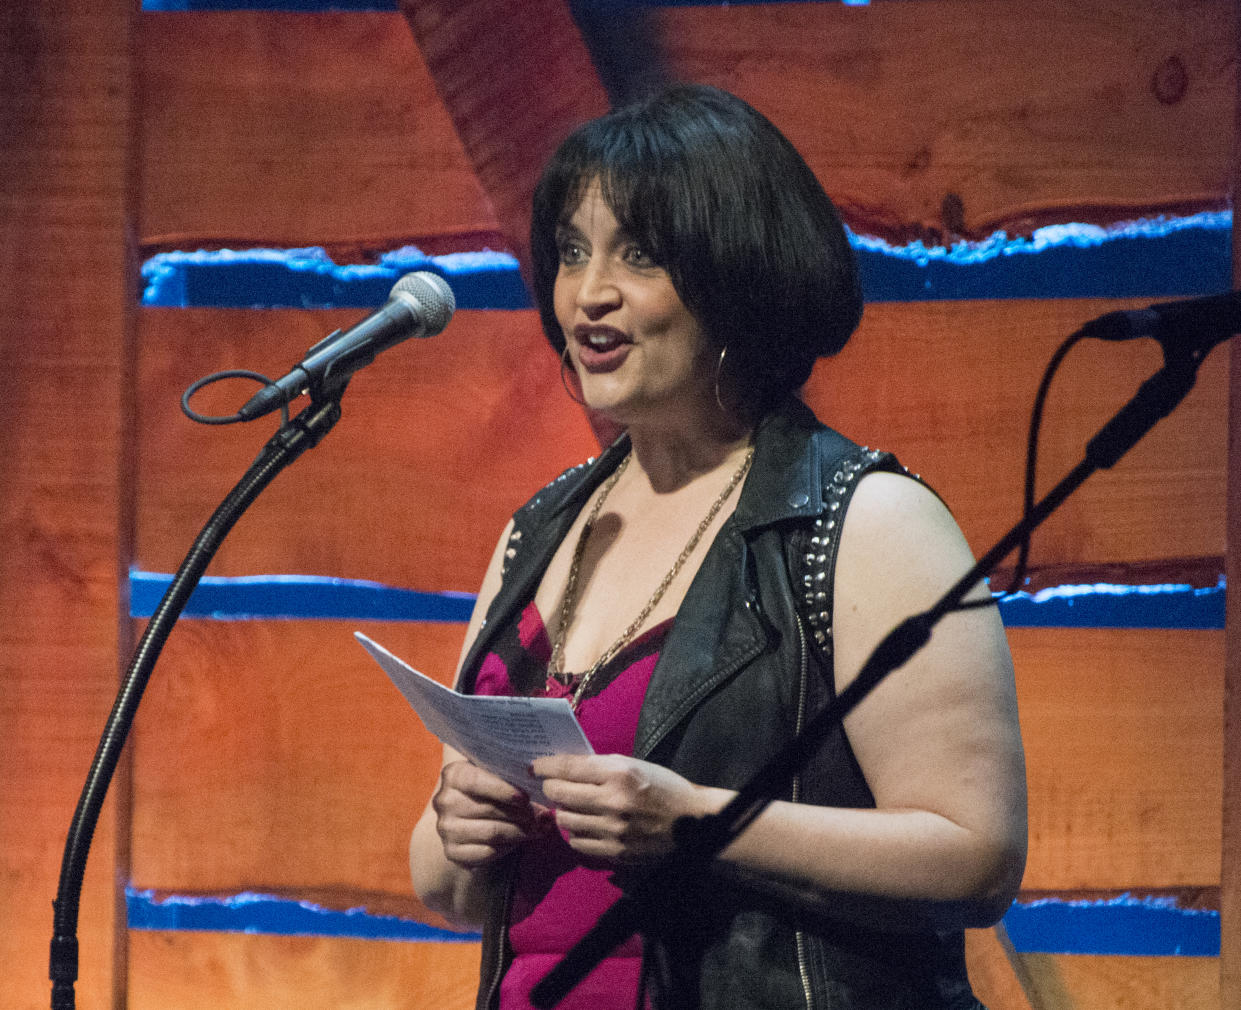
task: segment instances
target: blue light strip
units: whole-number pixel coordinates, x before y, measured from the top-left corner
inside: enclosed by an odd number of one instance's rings
[[[1126,956],[1219,956],[1221,920],[1217,911],[1178,908],[1173,898],[1139,898],[1123,895],[1112,899],[1085,901],[1050,899],[1014,903],[1003,922],[1016,952]],[[338,912],[308,902],[249,892],[227,897],[156,896],[153,891],[126,889],[128,927],[137,930],[242,932],[254,934],[303,935],[428,942],[470,942],[479,940],[478,934],[453,932],[395,916],[373,916],[360,907]]]
[[[229,897],[198,897],[175,895],[157,898],[155,892],[139,890],[126,888],[127,919],[129,928],[143,930],[240,932],[257,934],[325,936],[385,940],[450,942],[477,941],[480,935],[473,933],[460,933],[393,916],[372,915],[360,907],[337,912],[308,902],[249,892]]]
[[[142,304],[153,307],[288,308],[311,309],[370,307],[384,303],[395,280],[409,271],[428,270],[442,275],[453,289],[458,309],[528,309],[530,300],[513,256],[490,251],[428,256],[412,246],[385,253],[375,265],[337,265],[321,247],[290,249],[259,249],[161,253],[150,258],[141,266],[144,285]]]
[[[1134,222],[1109,228],[1068,224],[1039,229],[1032,237],[1012,239],[1000,232],[985,242],[930,248],[919,242],[899,247],[865,236],[851,236],[868,302],[1025,298],[1119,297],[1175,298],[1217,293],[1231,289],[1231,213],[1221,212]],[[429,257],[413,246],[391,251],[373,265],[336,264],[321,247],[304,248],[170,252],[153,255],[141,268],[145,283],[141,304],[152,307],[310,308],[367,308],[383,303],[397,277],[412,270],[433,270],[449,280],[461,309],[524,309],[532,305],[513,256],[488,250]]]
[[[866,297],[872,301],[902,301],[1026,298],[1141,297],[1176,297],[1218,293],[1231,289],[1231,211],[1133,221],[1106,227],[1069,223],[1037,229],[1030,238],[1011,238],[1001,231],[983,242],[929,248],[918,242],[898,247],[867,236],[852,236]]]
[[[1223,629],[1225,618],[1225,583],[1222,575],[1215,587],[1195,588],[1186,584],[1146,585],[1124,585],[1104,584],[1059,586],[1033,594],[1019,593],[999,598],[999,608],[1006,627],[1057,627],[1153,629]]]
[[[399,621],[463,622],[468,621],[475,596],[464,592],[431,593],[393,587],[374,582],[306,575],[257,575],[242,577],[204,577],[183,610],[184,617],[223,620],[270,619],[317,619]],[[1197,629],[1217,630],[1224,628],[1225,586],[1222,578],[1214,588],[1196,588],[1186,585],[1125,586],[1109,584],[1063,586],[1033,594],[1020,593],[997,599],[1006,627],[1043,627]],[[130,617],[150,618],[172,579],[171,574],[130,571]]]
[[[1160,897],[1137,898],[1122,895],[1112,899],[1089,901],[1066,901],[1058,899],[1042,899],[1027,903],[1015,903],[1004,918],[1004,925],[1015,950],[1021,953],[1052,953],[1081,955],[1218,957],[1220,952],[1220,916],[1218,911],[1179,908],[1173,899]]]
[[[199,583],[183,611],[183,617],[222,620],[275,619],[323,619],[391,621],[468,622],[475,598],[473,594],[451,592],[435,593],[396,588],[368,581],[301,575],[260,575],[233,578],[206,576]],[[151,617],[172,580],[172,575],[130,570],[130,617],[144,618]]]

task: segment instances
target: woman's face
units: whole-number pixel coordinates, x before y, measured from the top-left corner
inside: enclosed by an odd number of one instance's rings
[[[699,325],[679,297],[668,274],[617,222],[596,180],[586,186],[581,200],[569,219],[557,231],[559,266],[553,293],[554,308],[587,404],[623,426],[673,421],[689,412],[714,411],[714,356]]]

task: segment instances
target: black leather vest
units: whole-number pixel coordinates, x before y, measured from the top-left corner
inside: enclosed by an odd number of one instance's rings
[[[738,789],[834,696],[831,656],[831,595],[836,545],[847,504],[859,477],[875,469],[901,470],[891,456],[860,447],[819,423],[801,402],[791,402],[764,420],[756,433],[756,456],[734,511],[705,556],[664,644],[640,713],[633,756],[668,766],[694,783]],[[734,1010],[766,1008],[836,1010],[979,1010],[965,975],[962,933],[940,933],[872,899],[857,896],[805,894],[722,867],[699,883],[679,889],[659,915],[664,960],[689,1005]],[[531,598],[553,554],[585,502],[629,450],[624,437],[597,458],[559,476],[516,513],[501,588],[464,663],[460,690],[468,691],[494,636]],[[828,806],[871,807],[875,804],[843,732],[838,727],[816,750],[781,798]],[[506,958],[507,895],[499,893],[485,928],[478,1008],[494,1008]]]

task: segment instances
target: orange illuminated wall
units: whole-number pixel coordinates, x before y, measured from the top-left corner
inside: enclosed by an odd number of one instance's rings
[[[1228,288],[1237,50],[1234,5],[1225,0],[1086,4],[975,0],[636,5],[608,17],[563,0],[410,2],[372,10],[145,10],[109,0],[94,14],[42,0],[0,20],[3,335],[9,381],[0,397],[4,550],[0,555],[0,957],[5,1007],[47,1006],[46,951],[63,833],[148,599],[275,426],[195,427],[177,402],[194,378],[229,367],[281,374],[324,334],[359,319],[404,269],[431,268],[449,276],[463,306],[443,336],[396,347],[352,382],[337,429],[276,483],[237,527],[210,570],[220,597],[180,623],[151,682],[92,854],[83,907],[80,1006],[471,1007],[478,944],[448,934],[409,892],[407,833],[434,785],[439,749],[350,634],[357,627],[438,679],[450,680],[464,629],[460,618],[509,513],[546,481],[598,448],[590,426],[567,397],[520,282],[528,199],[539,165],[561,136],[636,81],[662,75],[721,84],[764,110],[806,154],[853,229],[871,303],[854,342],[815,372],[805,396],[825,420],[856,439],[894,451],[945,495],[978,553],[1017,518],[1028,412],[1043,366],[1063,337],[1099,313]],[[1006,604],[1030,767],[1031,855],[1022,898],[1004,929],[969,936],[973,978],[991,1009],[1220,1007],[1235,995],[1223,834],[1228,358],[1217,350],[1188,401],[1114,471],[1094,479],[1036,538],[1030,600]],[[1156,347],[1084,346],[1067,363],[1049,402],[1040,467],[1045,486],[1075,463],[1087,438],[1159,363]],[[248,386],[205,391],[198,408],[222,413]],[[1167,927],[1190,955],[1139,942]],[[1117,586],[1070,596],[1061,586]]]

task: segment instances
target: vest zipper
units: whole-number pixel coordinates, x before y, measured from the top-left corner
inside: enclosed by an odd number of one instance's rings
[[[800,614],[795,614],[798,635],[799,663],[798,701],[795,730],[799,736],[803,729],[809,689],[807,643],[803,624]],[[807,1010],[814,1010],[814,1001],[808,961],[806,936],[802,930],[796,930],[795,940],[798,968]],[[801,781],[801,774],[800,770],[794,775],[792,783],[791,802],[796,803],[800,801]]]
[[[505,968],[505,951],[507,944],[508,922],[517,875],[517,858],[510,858],[509,864],[505,869],[502,883],[503,897],[500,903],[499,927],[496,948],[496,956],[486,1000],[478,1005],[488,1008],[498,1008],[498,992]]]

